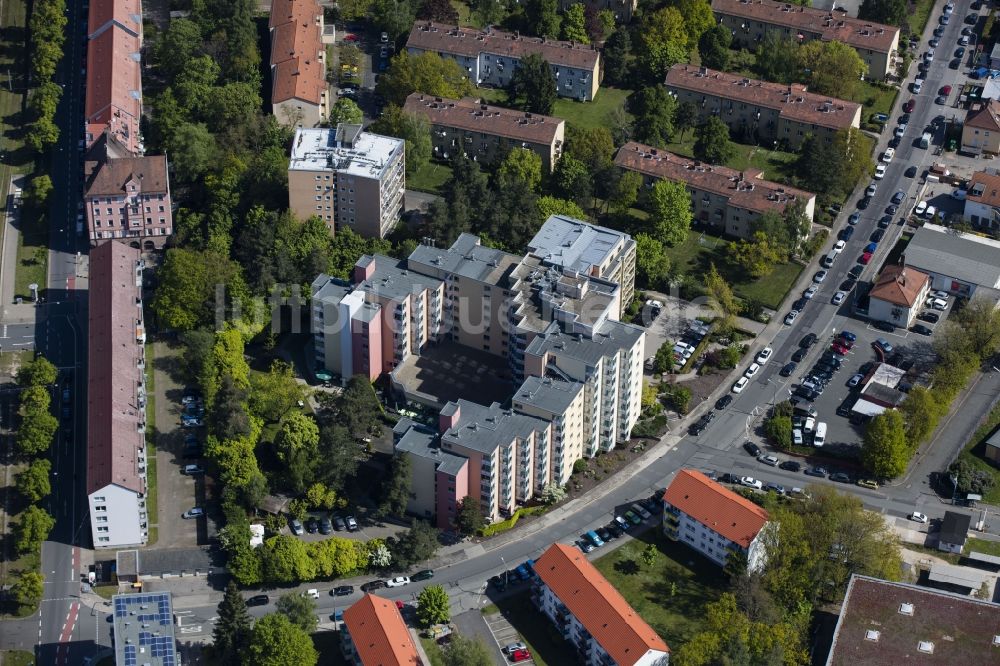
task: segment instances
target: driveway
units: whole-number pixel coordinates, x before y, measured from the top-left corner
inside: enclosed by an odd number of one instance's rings
[[[471,610],[452,617],[452,622],[463,637],[479,637],[487,647],[495,663],[499,666],[507,663],[501,651],[499,645],[489,624],[483,614],[478,610]],[[489,617],[503,619],[501,614],[497,613]]]

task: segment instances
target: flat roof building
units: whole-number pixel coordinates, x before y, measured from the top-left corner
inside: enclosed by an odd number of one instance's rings
[[[363,598],[353,604],[343,612],[342,648],[346,659],[357,666],[421,666],[422,662],[409,630],[394,602],[371,594],[366,594]]]
[[[693,102],[701,117],[715,115],[725,122],[734,136],[749,140],[775,142],[793,150],[799,148],[808,134],[830,143],[837,131],[860,126],[861,104],[808,92],[805,85],[797,83],[786,85],[751,79],[738,75],[685,64],[674,64],[667,73],[665,84],[670,92],[680,102]]]
[[[750,237],[754,229],[754,222],[763,214],[770,212],[782,214],[788,206],[801,202],[803,211],[811,224],[814,218],[816,194],[766,180],[759,169],[737,170],[722,166],[708,164],[636,142],[629,142],[619,149],[615,157],[615,165],[622,169],[639,173],[648,185],[658,180],[683,183],[690,192],[693,218],[727,235],[742,238]]]
[[[927,274],[931,280],[931,288],[962,296],[972,297],[978,295],[996,302],[1000,299],[1000,241],[973,234],[959,232],[939,225],[925,224],[916,230],[903,252],[903,260],[906,265]],[[970,210],[968,200],[983,201],[994,194],[981,186],[976,174],[973,179],[966,204],[966,211]]]
[[[531,593],[532,601],[555,626],[559,634],[576,648],[579,663],[589,666],[667,666],[670,649],[664,641],[639,615],[577,547],[556,543],[548,548],[533,565],[537,578]]]
[[[177,650],[170,592],[156,592],[154,593],[120,594],[112,596],[115,661],[116,666],[180,666]]]
[[[346,227],[365,237],[386,237],[395,226],[402,211],[405,182],[404,140],[363,131],[361,125],[340,124],[335,128],[301,128],[297,130],[293,143],[288,171],[289,187],[289,209],[301,220],[317,215],[326,224],[332,236],[338,228]]]
[[[87,457],[86,480],[90,521],[94,547],[98,549],[144,545],[148,539],[147,490],[147,460],[145,436],[145,416],[146,398],[144,350],[145,337],[142,302],[142,284],[143,266],[139,250],[120,243],[105,243],[91,249],[90,257],[87,400]]]
[[[272,87],[271,94],[272,113],[284,124],[300,127],[314,127],[326,120],[329,112],[329,92],[326,80],[326,50],[322,37],[324,29],[323,11],[317,0],[272,0],[269,24],[271,36],[271,51],[270,60]]]
[[[538,154],[542,161],[543,172],[551,172],[562,153],[565,136],[565,121],[560,118],[489,105],[472,98],[451,99],[413,93],[405,101],[404,112],[427,119],[430,126],[434,157],[447,161],[461,152],[481,163],[491,164],[500,163],[513,148],[526,148]]]
[[[712,9],[721,24],[733,32],[733,47],[754,50],[768,33],[775,33],[785,38],[802,42],[816,40],[841,42],[851,46],[868,66],[868,78],[882,79],[893,73],[900,32],[900,28],[851,17],[841,10],[833,11],[772,0],[711,0]]]
[[[592,100],[599,89],[600,65],[600,52],[594,46],[544,38],[523,36],[518,33],[505,32],[488,27],[484,30],[460,27],[429,21],[419,21],[411,28],[406,47],[411,55],[433,52],[456,61],[466,72],[473,84],[501,88],[507,85],[522,59],[528,55],[537,54],[550,64],[559,96],[588,101]]]

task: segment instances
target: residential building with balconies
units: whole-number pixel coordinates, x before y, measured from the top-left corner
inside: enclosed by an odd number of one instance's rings
[[[692,102],[701,118],[715,115],[728,126],[733,136],[747,142],[762,142],[797,150],[809,134],[830,144],[838,131],[860,127],[861,104],[808,92],[805,85],[795,83],[786,85],[751,79],[738,75],[685,64],[676,64],[668,71],[665,83],[668,90],[679,102]]]
[[[93,246],[111,238],[145,250],[161,249],[172,232],[172,206],[166,156],[120,157],[109,157],[105,155],[96,156],[96,161],[85,161],[84,186],[84,211],[86,218],[86,231]],[[93,152],[99,152],[99,145],[95,145]]]
[[[790,206],[801,205],[804,214],[811,224],[815,213],[816,195],[793,187],[765,180],[762,171],[755,169],[740,171],[722,166],[707,164],[636,142],[630,142],[618,149],[614,162],[620,169],[639,173],[648,188],[659,179],[684,184],[691,196],[692,217],[703,225],[714,227],[720,233],[739,238],[749,238],[755,230],[755,223],[763,214],[771,212],[781,214]]]
[[[143,262],[139,250],[122,243],[105,243],[91,249],[88,312],[88,353],[86,439],[86,480],[89,519],[95,549],[109,549],[143,545],[148,541],[146,417],[146,392],[144,346],[146,339],[143,316],[142,293]]]
[[[347,662],[353,666],[422,666],[423,663],[412,636],[394,601],[366,593],[362,598],[343,611],[343,622],[340,634],[342,652]]]
[[[586,666],[665,666],[669,664],[670,649],[660,636],[649,626],[577,547],[556,543],[546,550],[532,566],[537,577],[532,584],[531,598],[540,611],[553,623],[558,634],[575,648],[576,663]]]
[[[361,236],[383,238],[389,234],[397,223],[402,210],[405,185],[404,140],[363,132],[361,125],[340,124],[335,128],[301,128],[296,131],[288,170],[289,208],[301,221],[315,215],[324,222],[332,235],[340,228],[350,228]]]
[[[561,486],[567,483],[572,472],[574,463],[585,456],[585,427],[584,408],[585,392],[583,383],[547,377],[527,377],[512,398],[513,409],[517,412],[543,419],[553,424],[548,448],[536,451],[536,490],[541,490],[549,483]]]
[[[768,513],[762,508],[695,470],[681,468],[664,494],[663,529],[668,538],[681,542],[700,553],[719,566],[724,567],[731,556],[736,555],[744,558],[750,571],[757,571],[764,565],[766,557],[762,536],[769,523]]]
[[[491,27],[481,30],[427,21],[419,21],[413,25],[406,44],[407,51],[412,55],[431,52],[456,61],[474,85],[501,88],[507,86],[523,58],[532,54],[540,55],[550,65],[559,96],[590,102],[598,91],[601,72],[599,51],[593,46],[499,31]]]

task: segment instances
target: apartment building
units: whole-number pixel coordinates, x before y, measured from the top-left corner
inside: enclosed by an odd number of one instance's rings
[[[977,155],[984,153],[988,155],[995,155],[1000,154],[1000,100],[991,99],[981,102],[973,103],[967,111],[965,121],[962,127],[962,137],[961,148],[962,152]]]
[[[766,556],[760,536],[768,524],[769,514],[762,508],[695,470],[681,469],[664,494],[663,530],[668,538],[681,542],[700,553],[719,566],[725,566],[730,556],[738,554],[745,557],[749,571],[756,571],[764,565]]]
[[[630,22],[638,4],[638,0],[583,0],[582,3],[586,8],[598,12],[605,10],[611,11],[615,17],[615,23],[619,25]],[[581,0],[560,0],[560,10],[564,12],[573,4],[577,4]]]
[[[116,239],[144,250],[161,249],[172,232],[172,206],[168,176],[168,166],[166,155],[116,158],[97,155],[101,141],[93,147],[88,157],[95,156],[96,161],[85,161],[84,186],[84,214],[86,218],[86,232],[93,245],[109,239]]]
[[[684,184],[690,193],[693,219],[713,227],[720,233],[739,238],[747,238],[753,234],[755,220],[767,212],[782,214],[789,205],[803,203],[805,216],[812,222],[814,215],[816,198],[815,194],[766,180],[759,169],[736,170],[721,166],[707,164],[636,142],[630,142],[618,149],[614,163],[621,169],[639,173],[648,187],[658,179]]]
[[[289,208],[300,220],[315,216],[323,220],[332,235],[340,228],[346,227],[365,237],[384,237],[392,231],[402,211],[405,182],[404,141],[363,131],[361,125],[340,124],[335,128],[299,128],[293,142],[288,172],[289,190]]]
[[[528,244],[527,253],[540,259],[543,265],[557,268],[565,273],[596,278],[617,284],[621,290],[619,297],[619,316],[626,311],[634,296],[636,245],[631,236],[619,231],[591,224],[562,215],[551,215]]]
[[[92,0],[88,11],[86,77],[84,112],[85,137],[88,147],[106,130],[133,155],[141,153],[143,149],[140,134],[140,122],[142,110],[142,96],[140,55],[143,44],[141,0]]]
[[[885,267],[874,283],[869,293],[868,318],[873,321],[884,321],[900,327],[907,328],[914,323],[929,294],[931,282],[928,275],[917,270],[896,264],[892,264]]]
[[[538,469],[536,476],[539,481],[536,485],[541,488],[550,483],[559,486],[566,485],[573,471],[573,463],[585,457],[586,429],[584,384],[548,376],[540,377],[528,376],[512,396],[512,408],[517,412],[542,419],[552,424],[549,449],[538,456],[536,462]]]
[[[813,135],[830,143],[838,131],[860,125],[861,104],[807,92],[806,86],[799,84],[784,85],[746,78],[739,75],[678,63],[668,71],[665,84],[679,102],[693,102],[701,117],[715,115],[725,122],[734,136],[766,143],[773,142],[792,150],[798,149],[807,135]]]
[[[344,610],[341,634],[341,645],[345,660],[354,666],[421,666],[422,662],[409,630],[395,602],[370,594],[365,593],[364,597]]]
[[[323,11],[317,0],[272,0],[269,24],[271,39],[270,61],[272,86],[271,95],[272,113],[284,124],[299,127],[316,127],[326,120],[329,112],[330,95],[326,79],[326,51],[323,38],[324,28]]]
[[[555,542],[533,564],[537,578],[533,583],[531,597],[535,605],[555,626],[558,633],[576,648],[576,663],[588,666],[668,666],[670,649],[660,636],[642,619],[618,591],[594,566],[578,548]]]
[[[531,150],[541,157],[543,172],[551,172],[561,155],[564,142],[565,124],[564,119],[484,104],[473,98],[457,100],[430,96],[419,93],[409,95],[404,106],[404,112],[426,119],[429,123],[434,157],[446,161],[461,152],[483,164],[494,164],[503,160],[513,148],[522,148]]]
[[[558,96],[591,102],[599,89],[600,67],[600,52],[594,46],[541,38],[522,36],[518,33],[503,32],[490,27],[480,30],[427,21],[418,21],[411,30],[406,47],[411,56],[430,51],[454,60],[466,71],[469,78],[474,84],[501,88],[507,85],[522,59],[528,55],[537,54],[550,64],[556,83]]]
[[[86,479],[89,513],[94,547],[102,549],[144,545],[148,538],[145,427],[146,396],[144,354],[145,335],[143,322],[142,287],[143,264],[139,250],[122,243],[104,243],[93,248],[90,253],[87,402],[87,450]]]
[[[842,42],[854,48],[867,65],[869,78],[882,79],[893,73],[899,44],[899,28],[851,17],[841,10],[833,11],[771,0],[712,0],[711,5],[718,22],[732,31],[734,47],[754,50],[768,32],[801,42],[817,40]]]

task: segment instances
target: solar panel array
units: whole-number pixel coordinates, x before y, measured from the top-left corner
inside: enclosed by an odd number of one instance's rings
[[[140,656],[144,664],[154,660],[163,666],[176,666],[177,660],[169,593],[158,593],[118,595],[114,597],[114,615],[117,625],[134,622],[139,644],[124,644],[124,662],[117,666],[138,666]]]

